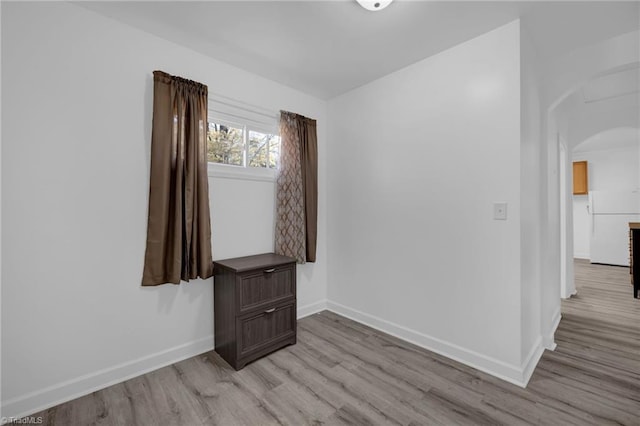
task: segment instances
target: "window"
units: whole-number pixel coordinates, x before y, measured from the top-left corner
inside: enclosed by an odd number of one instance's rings
[[[243,160],[244,154],[244,129],[240,127],[228,126],[210,121],[209,126],[207,142],[207,154],[209,162],[244,166]]]
[[[280,151],[280,137],[263,129],[255,129],[250,125],[233,123],[215,119],[209,123],[207,142],[207,153],[209,162],[243,167],[275,169]]]
[[[249,155],[248,160],[249,167],[257,167],[276,168],[276,162],[279,156],[280,144],[280,138],[276,135],[251,130],[249,133],[249,140],[248,151]]]

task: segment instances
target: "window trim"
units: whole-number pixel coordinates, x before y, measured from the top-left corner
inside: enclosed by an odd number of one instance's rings
[[[220,178],[245,180],[260,181],[275,182],[276,176],[276,169],[274,168],[246,167],[219,163],[208,162],[207,169],[209,178]]]

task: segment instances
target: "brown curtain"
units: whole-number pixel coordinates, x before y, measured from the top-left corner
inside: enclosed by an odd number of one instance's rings
[[[182,280],[211,277],[213,273],[206,148],[206,137],[208,124],[207,87],[199,83],[170,75],[160,71],[155,71],[151,158],[151,167],[147,240],[142,286],[150,286],[168,283],[178,284]]]
[[[317,144],[316,121],[293,113],[282,111],[280,122],[281,150],[277,180],[275,249],[276,253],[292,257],[300,263],[315,262],[316,258],[317,230]]]

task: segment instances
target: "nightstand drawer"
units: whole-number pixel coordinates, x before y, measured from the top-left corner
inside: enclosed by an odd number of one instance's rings
[[[266,268],[256,271],[247,272],[240,275],[238,288],[239,292],[239,312],[243,313],[269,305],[288,298],[295,297],[295,267],[292,265],[285,265],[280,267]]]
[[[238,358],[243,357],[281,340],[294,336],[296,327],[296,312],[295,303],[277,306],[258,313],[246,315],[237,319],[238,339]]]

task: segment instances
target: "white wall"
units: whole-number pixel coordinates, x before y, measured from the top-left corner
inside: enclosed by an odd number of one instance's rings
[[[588,195],[573,195],[573,233],[574,249],[573,253],[574,258],[583,259],[590,259],[590,216],[588,210]]]
[[[1,118],[0,119],[0,241],[2,241],[2,170],[2,133]],[[0,244],[0,318],[2,318],[2,302],[1,304],[2,296],[2,244]],[[2,329],[0,326],[0,383],[2,383]],[[2,86],[2,76],[1,65],[0,67],[0,99],[2,99],[2,92],[1,88]],[[0,4],[0,35],[2,31],[2,8]],[[0,403],[0,419],[3,417],[2,403]],[[0,402],[2,402],[2,386],[0,385]],[[2,115],[1,101],[0,103],[0,118]]]
[[[543,136],[541,159],[541,173],[542,177],[540,210],[541,224],[541,329],[544,347],[551,350],[556,348],[554,336],[561,317],[560,293],[561,281],[560,248],[561,244],[560,181],[559,175],[560,163],[559,153],[560,147],[558,128],[553,115],[549,113],[547,106],[543,102],[541,132]]]
[[[597,150],[585,152],[573,152],[573,161],[588,161],[589,185],[589,191],[630,191],[638,189],[638,170],[639,166],[638,159],[638,154],[639,146],[621,149],[611,150]]]
[[[317,99],[208,58],[187,49],[67,3],[2,3],[2,123],[3,266],[2,273],[2,394],[3,416],[24,414],[211,348],[213,325],[212,280],[145,288],[140,287],[146,235],[153,70],[158,69],[205,83],[214,92],[273,110],[286,109],[317,119],[320,157],[318,262],[298,268],[298,303],[304,313],[326,299],[326,190],[325,185],[326,103]],[[273,183],[215,178],[210,179],[214,259],[272,250]]]
[[[540,244],[541,220],[539,211],[541,178],[540,169],[541,136],[540,129],[541,124],[540,85],[539,71],[536,67],[539,61],[537,55],[526,28],[522,27],[520,35],[521,85],[521,150],[520,154],[521,218],[521,244],[520,259],[521,264],[520,279],[522,289],[521,294],[521,320],[522,334],[521,347],[522,361],[529,369],[533,369],[542,353],[541,343],[540,306],[541,291],[540,284]]]
[[[569,147],[571,146],[562,135],[559,135],[558,142],[560,150],[559,163],[559,201],[560,223],[560,238],[561,242],[560,247],[560,297],[564,299],[568,298],[576,293],[574,274],[574,264],[573,259],[570,254],[574,249],[573,229],[574,225],[573,206],[572,199],[573,195],[572,162],[572,156]],[[554,320],[559,321],[560,315],[558,314]],[[556,325],[554,324],[554,333]]]
[[[636,146],[624,148],[573,152],[573,161],[588,161],[589,191],[612,191],[637,190],[639,186],[638,176],[640,172],[640,147]],[[585,195],[573,195],[574,243],[574,257],[590,259],[590,248],[591,222],[587,207],[589,198]],[[607,141],[603,139],[605,146]]]
[[[516,21],[329,101],[329,162],[333,168],[328,176],[329,209],[329,306],[328,307],[515,382],[523,383],[521,336],[521,233],[520,58],[519,25]],[[508,221],[493,220],[493,202],[508,202]]]

